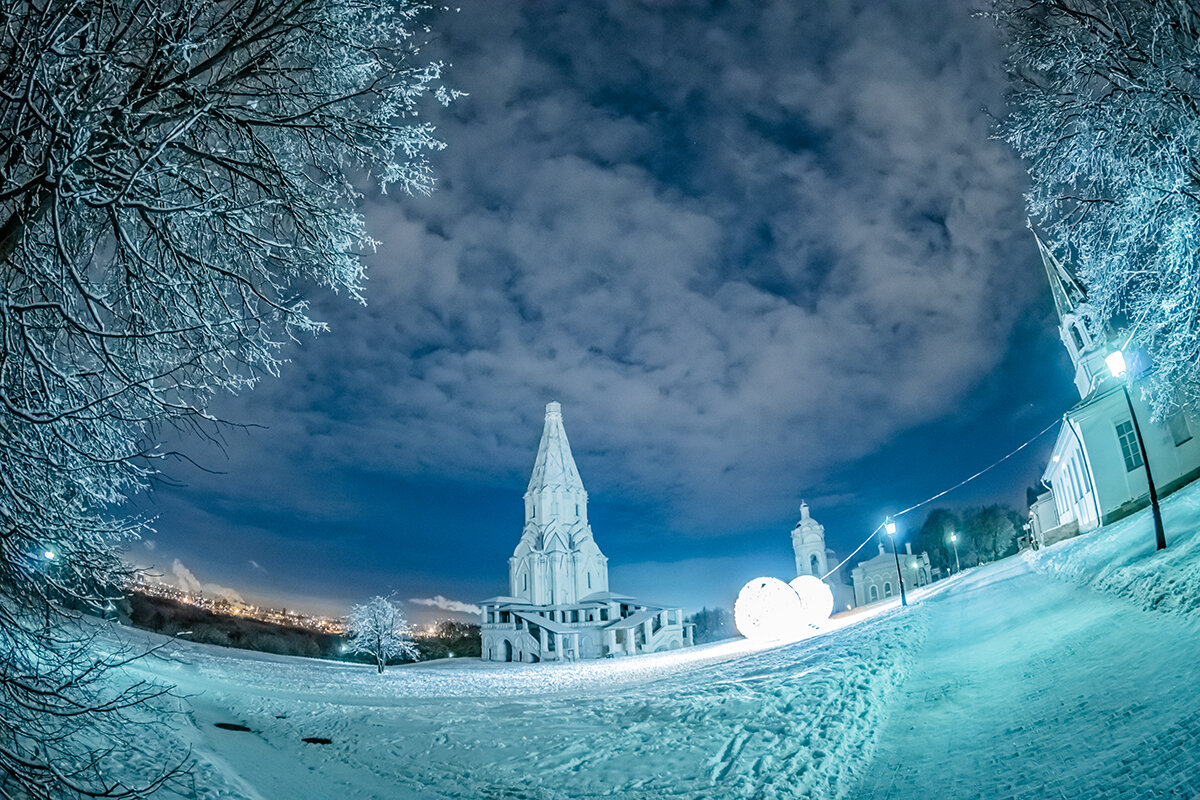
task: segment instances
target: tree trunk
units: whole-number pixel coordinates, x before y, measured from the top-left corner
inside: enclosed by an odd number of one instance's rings
[[[383,674],[385,666],[385,660],[381,657],[377,656],[377,666],[378,674]]]

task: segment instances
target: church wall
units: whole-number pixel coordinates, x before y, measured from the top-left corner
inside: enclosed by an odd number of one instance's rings
[[[1107,523],[1149,503],[1145,469],[1140,466],[1131,471],[1127,467],[1116,425],[1130,419],[1123,392],[1117,391],[1101,397],[1075,414],[1087,454],[1103,521]],[[1177,445],[1172,431],[1164,424],[1150,422],[1150,408],[1136,395],[1136,388],[1131,394],[1156,486],[1162,496],[1192,477],[1200,467],[1200,430],[1193,419],[1188,422],[1192,437]],[[1080,520],[1082,530],[1095,526],[1086,517]],[[1066,487],[1065,476],[1058,476],[1058,486]]]

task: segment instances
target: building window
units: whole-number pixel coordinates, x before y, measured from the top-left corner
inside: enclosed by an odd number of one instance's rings
[[[817,555],[814,554],[810,556],[811,575],[819,577],[819,561]]]
[[[591,589],[592,585],[591,576],[589,571],[587,574],[587,589]]]
[[[892,594],[892,586],[890,582],[885,582],[884,587],[884,597],[890,597]]]
[[[1116,424],[1116,429],[1127,471],[1132,471],[1142,466],[1143,462],[1131,421],[1124,421]]]
[[[1070,325],[1070,332],[1077,352],[1082,352],[1084,348],[1084,341],[1080,331],[1078,325]]]
[[[870,602],[874,602],[878,600],[878,588],[874,585],[869,586]]]
[[[1075,338],[1075,345],[1082,351],[1084,348],[1087,341],[1087,333],[1084,332],[1084,320],[1079,320],[1074,324],[1071,330]]]
[[[1172,437],[1175,446],[1179,446],[1190,440],[1192,436],[1187,420],[1182,412],[1178,412],[1167,418],[1167,425]]]

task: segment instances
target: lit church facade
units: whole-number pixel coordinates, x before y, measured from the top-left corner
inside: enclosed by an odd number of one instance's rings
[[[1200,424],[1194,416],[1181,413],[1161,422],[1152,422],[1150,409],[1136,384],[1129,386],[1127,402],[1122,380],[1110,375],[1105,358],[1120,348],[1097,323],[1084,288],[1035,233],[1059,320],[1059,333],[1071,359],[1081,401],[1066,412],[1042,480],[1051,490],[1039,496],[1030,511],[1030,533],[1039,544],[1048,544],[1121,518],[1149,504],[1146,471],[1134,428],[1136,415],[1159,496],[1164,496],[1200,475]]]
[[[565,431],[559,402],[547,404],[542,437],[524,501],[525,525],[509,564],[510,595],[489,599],[482,604],[482,656],[483,660],[531,662],[601,658],[669,650],[692,645],[692,626],[684,624],[681,609],[654,605],[609,591],[608,562],[596,543],[587,517],[587,498]]]

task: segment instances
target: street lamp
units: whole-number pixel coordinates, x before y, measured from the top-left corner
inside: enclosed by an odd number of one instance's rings
[[[1156,550],[1163,550],[1166,546],[1165,534],[1155,484],[1153,480],[1148,455],[1137,418],[1132,404],[1128,389],[1126,362],[1122,351],[1118,350],[1106,356],[1105,362],[1113,376],[1121,380],[1122,389],[1130,415],[1132,425],[1139,448],[1147,481],[1155,528]]]
[[[906,594],[901,571],[896,542],[894,537],[897,529],[895,521],[889,516],[885,519],[884,528],[892,542],[893,552],[895,559],[899,586],[901,596],[902,606],[907,606]]]
[[[957,533],[952,531],[950,537],[954,550],[956,562],[956,575],[961,571],[957,547]]]

